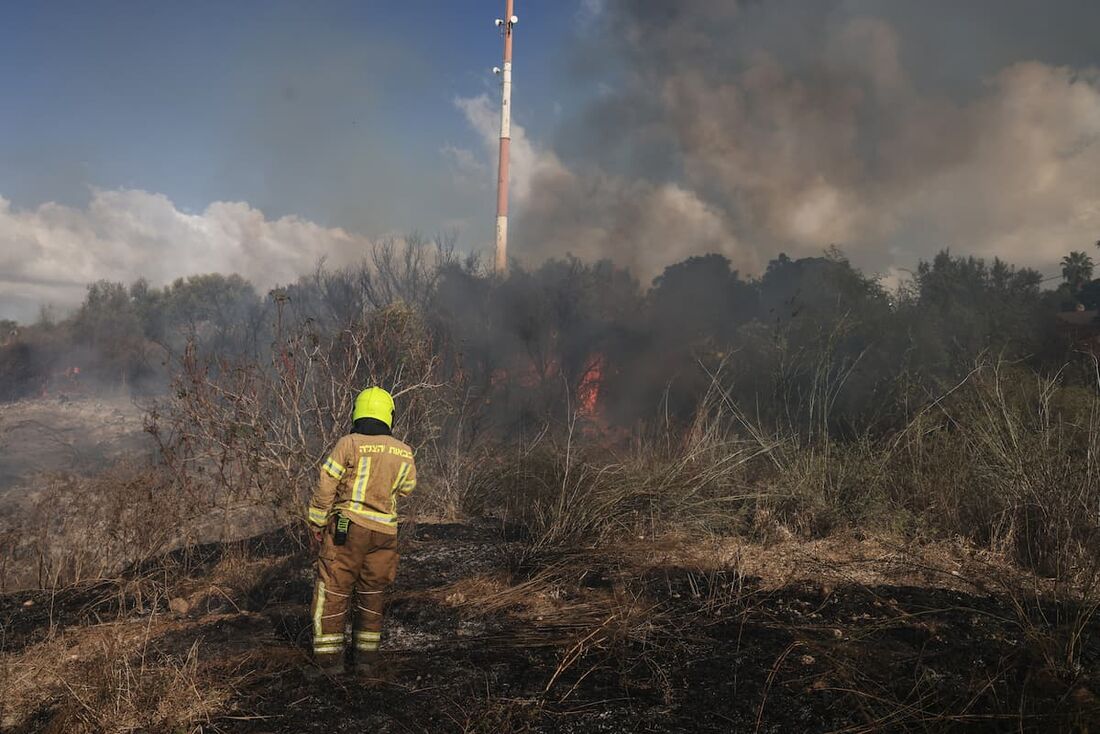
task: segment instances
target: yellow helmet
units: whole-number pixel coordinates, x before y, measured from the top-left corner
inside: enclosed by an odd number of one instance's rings
[[[362,418],[374,418],[391,427],[394,409],[394,402],[392,396],[385,390],[379,387],[371,387],[360,392],[356,397],[353,414],[353,422]]]

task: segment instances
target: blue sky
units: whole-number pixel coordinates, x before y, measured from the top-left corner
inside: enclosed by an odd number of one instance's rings
[[[477,147],[475,134],[454,104],[454,98],[496,91],[490,68],[499,63],[500,39],[491,21],[503,12],[502,1],[481,1],[233,2],[52,2],[9,4],[0,31],[0,95],[8,102],[0,120],[0,195],[23,208],[49,201],[77,204],[87,200],[90,187],[140,189],[165,194],[180,207],[195,212],[215,200],[246,201],[271,216],[298,214],[322,224],[351,227],[367,233],[435,226],[439,221],[491,214],[472,210],[477,203],[448,190],[442,146]],[[577,3],[543,0],[519,4],[522,17],[517,33],[515,111],[537,135],[570,94],[563,51],[577,27]]]

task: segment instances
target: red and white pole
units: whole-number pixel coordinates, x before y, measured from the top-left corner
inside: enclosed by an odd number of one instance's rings
[[[500,277],[507,274],[508,195],[510,144],[510,110],[511,104],[513,29],[518,20],[514,13],[514,0],[506,0],[506,10],[504,19],[497,19],[497,25],[503,29],[504,44],[503,67],[500,71],[502,78],[502,94],[497,203],[495,253],[495,271]]]

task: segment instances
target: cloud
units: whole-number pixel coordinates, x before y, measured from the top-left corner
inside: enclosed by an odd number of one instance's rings
[[[80,303],[86,284],[99,279],[130,282],[142,276],[159,285],[181,276],[208,272],[239,273],[262,289],[292,281],[310,271],[323,256],[336,266],[358,258],[369,244],[367,239],[294,216],[269,219],[259,210],[240,202],[214,202],[198,215],[181,211],[165,196],[140,190],[92,190],[89,204],[82,208],[46,203],[32,209],[15,209],[8,200],[0,199],[0,317],[30,319],[40,303],[48,302],[66,308]]]

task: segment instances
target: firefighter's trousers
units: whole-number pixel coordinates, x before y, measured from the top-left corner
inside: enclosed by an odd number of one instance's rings
[[[365,660],[378,650],[383,620],[383,593],[395,578],[398,561],[397,536],[365,528],[351,522],[344,545],[334,545],[335,522],[331,522],[324,532],[317,565],[317,578],[312,608],[313,632],[313,651],[316,662],[322,666],[339,665],[344,660],[346,619],[349,608],[354,610],[352,638],[354,653]]]

